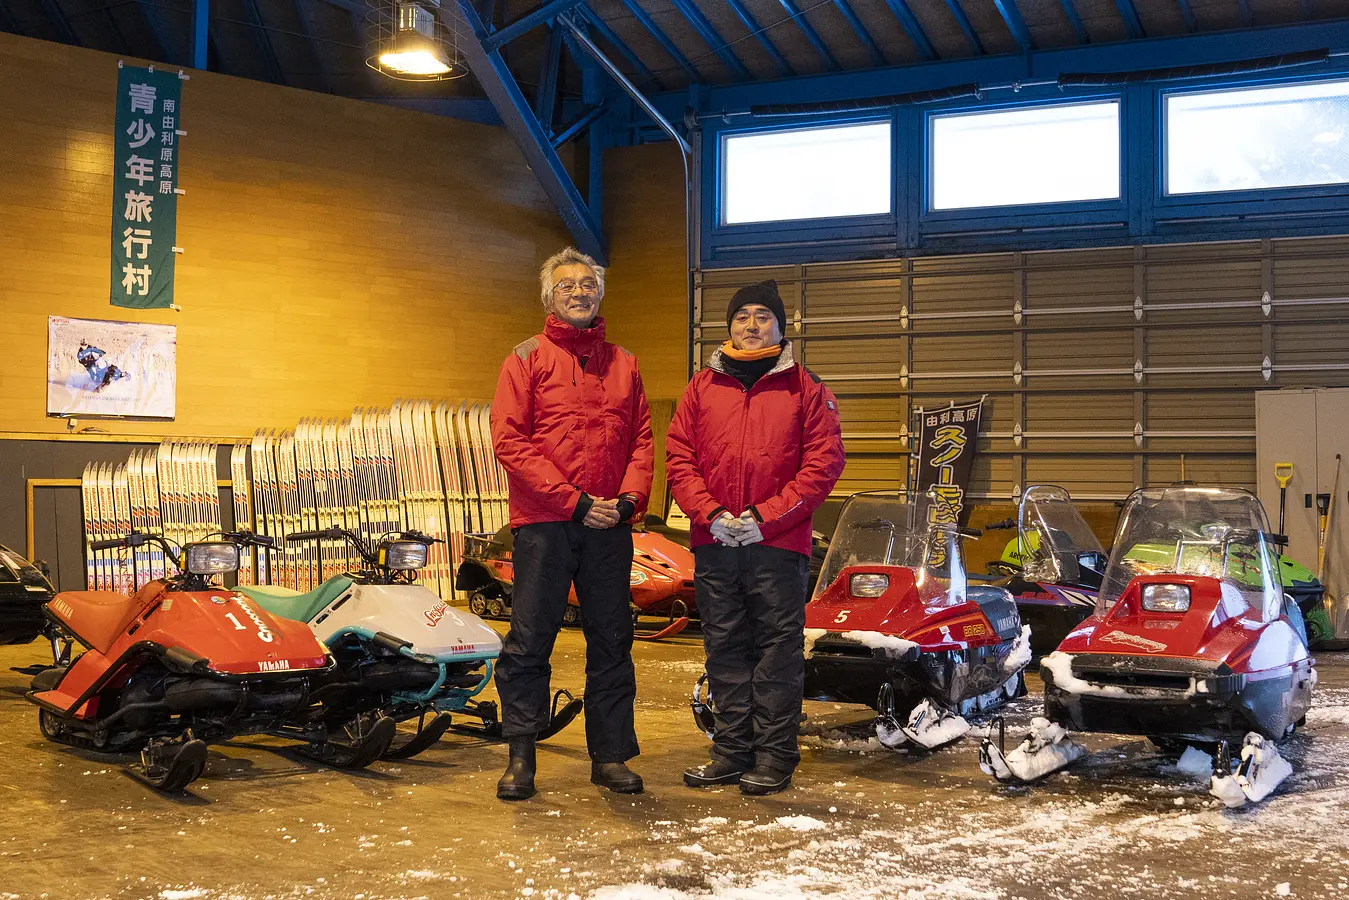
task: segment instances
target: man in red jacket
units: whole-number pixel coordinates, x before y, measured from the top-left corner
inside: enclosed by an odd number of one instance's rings
[[[639,753],[634,728],[635,675],[631,655],[633,636],[629,585],[633,551],[631,521],[645,510],[652,482],[653,447],[649,410],[635,356],[605,340],[605,321],[597,315],[604,292],[604,270],[589,257],[569,247],[546,261],[541,269],[542,303],[548,312],[544,332],[519,344],[503,363],[490,419],[495,455],[508,474],[514,569],[511,623],[495,670],[505,736],[510,746],[510,764],[498,784],[498,798],[522,800],[534,794],[536,735],[549,723],[549,661],[573,583],[579,600],[586,645],[585,724],[594,783],[621,793],[641,793],[643,782],[625,763]]]
[[[743,794],[769,794],[787,788],[799,759],[797,736],[804,681],[804,621],[813,512],[827,497],[844,469],[844,451],[835,396],[807,368],[794,362],[791,345],[783,339],[785,311],[774,280],[739,289],[730,303],[727,318],[731,336],[690,381],[667,435],[667,478],[673,495],[690,519],[695,559],[695,592],[707,658],[706,669],[717,714],[711,762],[684,771],[685,784],[695,787],[739,782]]]

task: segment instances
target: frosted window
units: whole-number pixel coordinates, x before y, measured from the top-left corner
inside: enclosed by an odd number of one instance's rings
[[[932,116],[931,123],[931,202],[933,210],[947,210],[1120,198],[1120,102],[1108,101],[1000,111]]]
[[[817,128],[727,137],[723,146],[723,224],[735,224],[883,214],[891,212],[891,124],[887,122]]]
[[[1291,86],[1171,95],[1165,98],[1166,130],[1166,192],[1170,194],[1249,190],[1349,183],[1349,82],[1339,81]]]

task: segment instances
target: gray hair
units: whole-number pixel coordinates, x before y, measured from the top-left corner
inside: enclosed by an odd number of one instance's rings
[[[599,286],[598,293],[599,299],[602,300],[605,292],[605,268],[601,266],[590,256],[581,252],[574,247],[569,246],[550,257],[544,262],[540,270],[541,296],[542,305],[547,310],[552,309],[552,297],[555,285],[554,272],[560,267],[576,264],[584,265],[591,269]]]

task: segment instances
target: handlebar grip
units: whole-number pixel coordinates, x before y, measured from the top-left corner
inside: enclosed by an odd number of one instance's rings
[[[307,540],[330,539],[341,536],[335,529],[323,529],[325,530],[303,531],[286,534],[285,541],[302,540]]]
[[[982,537],[983,531],[979,529],[967,527],[958,527],[954,530],[960,535],[973,538]]]
[[[90,548],[96,551],[121,548],[126,546],[126,538],[118,538],[114,539],[97,541],[90,543]]]

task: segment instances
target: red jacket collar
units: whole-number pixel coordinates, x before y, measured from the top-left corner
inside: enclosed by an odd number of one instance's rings
[[[581,330],[559,319],[551,313],[546,318],[544,334],[549,340],[578,357],[587,357],[594,354],[605,341],[606,330],[604,317],[597,316],[589,329]]]

